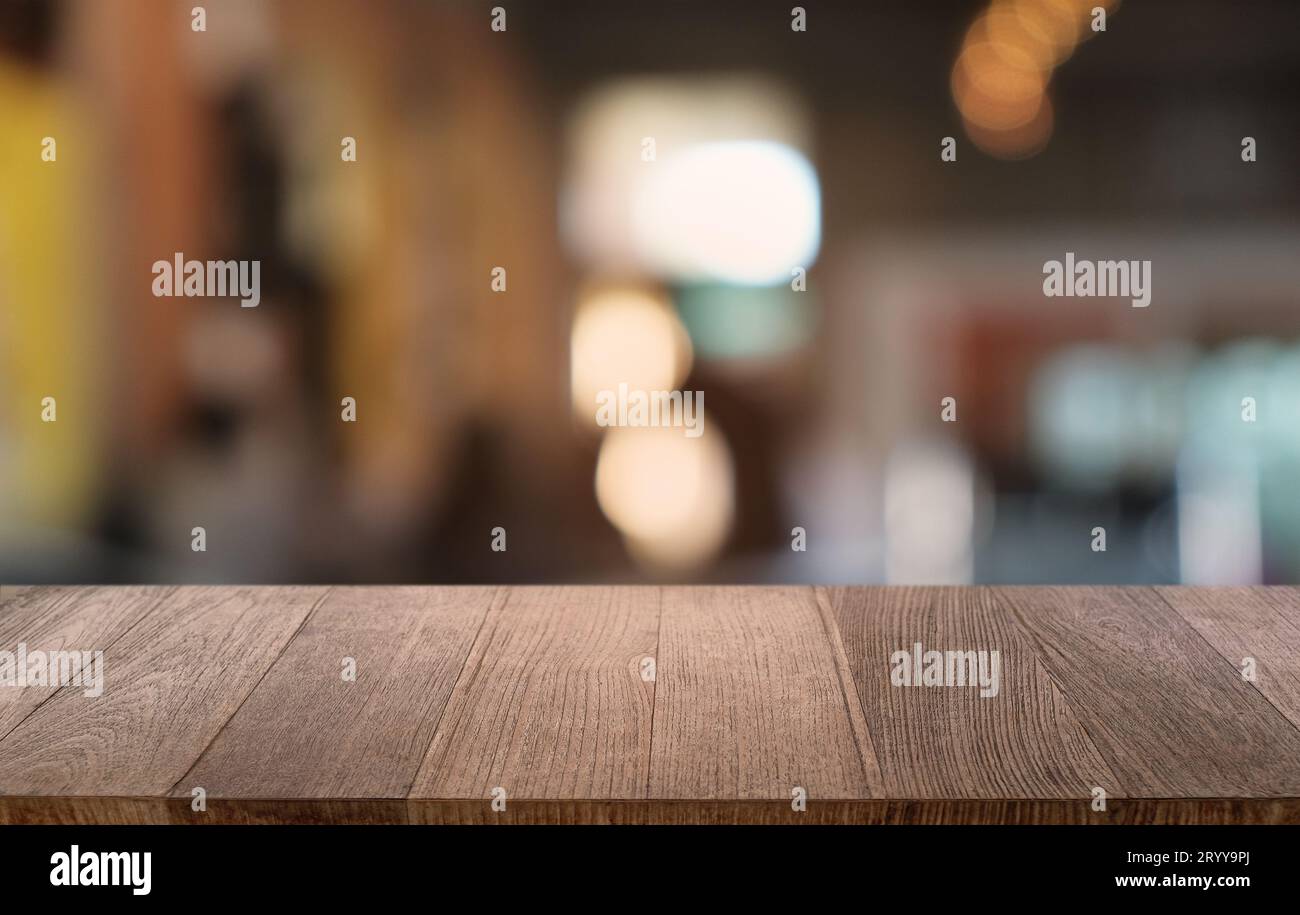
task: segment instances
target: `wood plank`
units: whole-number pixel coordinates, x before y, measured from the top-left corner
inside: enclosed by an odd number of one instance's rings
[[[805,812],[793,812],[788,801],[726,800],[517,800],[498,813],[480,800],[413,799],[405,802],[382,799],[215,799],[204,813],[192,813],[186,798],[93,798],[94,807],[87,807],[87,799],[71,797],[0,797],[0,825],[55,825],[216,823],[229,824],[404,824],[410,822],[453,825],[502,824],[728,825],[732,824],[845,825],[951,824],[986,825],[1011,824],[1080,825],[1099,824],[1300,824],[1300,798],[1177,799],[1113,798],[1103,814],[1073,800],[874,799],[810,801]],[[412,807],[409,820],[402,804]]]
[[[183,803],[162,798],[138,798],[51,796],[7,796],[0,793],[0,825],[168,825],[176,822],[176,815],[168,806]]]
[[[405,798],[494,596],[501,591],[495,588],[346,587],[334,589],[190,773],[176,787],[174,795],[189,797],[194,786],[203,786],[209,798]],[[355,659],[355,680],[343,679],[344,657]],[[209,812],[219,811],[221,805],[212,803]]]
[[[985,589],[639,588],[500,588],[418,588],[28,588],[8,592],[0,614],[0,647],[104,649],[106,693],[93,699],[77,688],[0,690],[0,823],[196,822],[742,823],[1165,823],[1300,822],[1300,731],[1286,715],[1295,709],[1300,591],[1292,589],[1010,588]],[[889,686],[889,654],[919,641],[930,649],[1000,650],[999,696],[981,700],[973,689],[906,689]],[[1259,660],[1260,682],[1242,682],[1235,663],[1247,653]],[[1094,782],[1108,788],[1108,809],[1098,814],[1087,805]],[[199,784],[209,792],[207,812],[189,810],[189,790]],[[493,811],[488,796],[498,784],[507,789],[507,810]],[[340,678],[344,656],[358,659],[356,683]],[[807,810],[791,811],[790,788],[808,792]],[[640,677],[646,657],[656,658],[656,680]]]
[[[1244,658],[1250,657],[1256,660],[1256,681],[1252,684],[1294,725],[1300,729],[1300,588],[1292,587],[1159,587],[1156,592],[1194,627],[1240,676]]]
[[[788,800],[764,800],[520,801],[508,804],[506,811],[494,812],[481,802],[449,800],[412,802],[418,809],[419,822],[439,825],[518,824],[557,825],[583,824],[644,825],[1002,825],[1094,825],[1099,823],[1145,825],[1206,824],[1300,824],[1300,799],[1117,799],[1110,800],[1104,813],[1093,812],[1088,804],[1071,799],[899,799],[809,800],[806,811],[794,812]]]
[[[0,650],[16,653],[20,644],[29,652],[76,651],[105,651],[129,628],[175,590],[169,587],[57,587],[15,587],[0,609]],[[58,686],[26,686],[0,689],[0,740],[58,691]]]
[[[507,798],[633,798],[645,796],[649,762],[654,684],[640,675],[641,659],[654,656],[658,629],[659,590],[651,587],[514,587],[501,608],[491,611],[473,648],[412,788],[411,797],[488,799],[495,788],[504,788]]]
[[[94,796],[143,797],[163,795],[184,775],[283,650],[327,588],[182,587],[139,620],[104,652],[105,688],[102,696],[91,698],[69,690],[60,691],[0,741],[0,793],[11,795],[72,795],[92,805]]]
[[[857,744],[846,694],[835,664],[834,651],[811,588],[698,588],[665,588],[656,686],[650,796],[656,798],[783,800],[788,808],[794,787],[804,788],[809,802],[871,796],[881,787],[874,757]]]
[[[1031,636],[1036,653],[1065,695],[1130,796],[1165,797],[1300,797],[1300,734],[1270,703],[1231,671],[1197,633],[1150,588],[1038,587],[996,589],[1002,600],[1015,611],[1022,629]]]
[[[1095,747],[1071,707],[1018,631],[1014,617],[985,588],[839,588],[823,591],[842,641],[878,756],[888,796],[902,798],[1074,798],[1087,811],[1093,786],[1100,786],[1112,797],[1122,795],[1122,786]],[[893,686],[890,659],[899,649],[914,654],[916,642],[925,650],[998,652],[1000,671],[997,695],[981,699],[979,686]]]

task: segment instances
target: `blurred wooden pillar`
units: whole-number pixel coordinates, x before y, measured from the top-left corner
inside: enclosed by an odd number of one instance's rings
[[[574,447],[568,410],[567,309],[562,297],[553,162],[510,37],[490,31],[489,6],[421,4],[338,0],[290,0],[277,6],[285,62],[304,82],[295,119],[311,151],[306,157],[327,198],[316,239],[324,269],[339,289],[332,339],[336,396],[356,395],[366,434],[341,436],[353,504],[362,516],[378,524],[414,524],[466,494],[452,492],[452,463],[472,428],[490,429],[498,465],[494,491],[470,493],[477,504],[505,503],[519,522],[550,523],[545,505],[568,492],[555,481],[566,479]],[[339,162],[339,140],[348,134],[357,138],[358,163]],[[492,292],[490,274],[497,265],[507,270],[507,291]]]
[[[138,472],[159,456],[175,433],[187,393],[182,361],[186,326],[195,304],[186,298],[155,298],[151,291],[151,264],[181,250],[189,256],[201,255],[211,208],[210,126],[187,64],[187,42],[203,39],[190,29],[189,6],[165,0],[131,0],[127,2],[77,2],[67,4],[70,68],[93,105],[87,107],[106,146],[100,151],[103,182],[96,201],[106,264],[107,299],[112,303],[110,320],[102,322],[109,336],[102,342],[111,390],[112,454],[121,468]]]

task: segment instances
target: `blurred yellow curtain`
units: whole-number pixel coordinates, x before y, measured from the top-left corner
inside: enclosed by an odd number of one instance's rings
[[[0,285],[0,530],[12,526],[59,527],[80,525],[89,509],[103,394],[94,379],[94,309],[87,297],[93,259],[82,243],[89,207],[85,196],[87,163],[95,150],[87,148],[71,101],[64,91],[37,72],[0,62]],[[56,398],[57,422],[42,422],[42,399]],[[55,138],[57,162],[42,161],[42,141],[46,137]]]

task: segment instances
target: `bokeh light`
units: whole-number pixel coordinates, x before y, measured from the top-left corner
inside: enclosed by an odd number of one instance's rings
[[[741,141],[697,144],[665,156],[639,190],[634,205],[633,226],[638,249],[659,274],[681,280],[714,280],[747,285],[767,285],[787,281],[793,267],[808,267],[815,260],[820,242],[820,190],[815,172],[807,159],[789,146],[767,141]]]
[[[597,500],[605,516],[623,534],[632,556],[650,569],[681,570],[708,564],[724,543],[734,517],[733,467],[731,453],[716,425],[697,438],[687,438],[679,428],[612,429],[604,438],[599,457],[595,482]]]
[[[809,292],[794,292],[785,285],[759,288],[705,284],[686,287],[679,293],[677,305],[683,322],[689,332],[695,352],[701,360],[758,360],[787,356],[809,342],[815,330],[816,320],[815,297]]]
[[[970,582],[973,577],[975,512],[975,478],[970,459],[959,449],[950,445],[915,442],[902,445],[891,455],[885,473],[884,507],[886,539],[886,580],[890,583],[960,584]]]
[[[968,136],[985,153],[1002,159],[1021,159],[1035,155],[1048,144],[1054,124],[1054,111],[1048,89],[1055,68],[1071,56],[1078,44],[1093,35],[1091,24],[1094,8],[1102,8],[1108,15],[1119,3],[1076,0],[996,0],[977,17],[967,31],[951,75],[952,94]]]
[[[643,286],[624,285],[606,287],[591,291],[580,299],[571,333],[571,389],[575,414],[595,425],[596,396],[600,391],[617,389],[620,383],[626,383],[630,388],[650,391],[675,389],[688,373],[692,359],[690,339],[672,306],[662,294]]]

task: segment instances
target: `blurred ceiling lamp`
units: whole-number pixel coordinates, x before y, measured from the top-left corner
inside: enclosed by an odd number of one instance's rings
[[[688,374],[693,359],[690,339],[675,310],[662,294],[638,285],[600,287],[583,295],[578,304],[571,334],[571,390],[574,412],[595,427],[596,397],[601,390],[617,390],[620,383],[626,383],[630,388],[648,391],[675,389]]]
[[[1052,124],[1052,108],[1046,92],[1047,73],[1038,68],[1032,55],[1010,46],[999,47],[989,42],[976,42],[966,46],[959,57],[952,74],[952,91],[962,115],[967,133],[976,144],[987,153],[1009,159],[1027,157],[1042,149],[1050,135]]]
[[[707,564],[722,546],[730,530],[734,514],[734,480],[731,453],[716,425],[697,438],[686,437],[681,429],[665,428],[612,429],[604,438],[598,460],[595,483],[597,499],[603,513],[623,535],[633,557],[649,568],[667,571],[682,570]]]
[[[952,92],[968,136],[982,151],[1001,159],[1021,159],[1035,155],[1045,147],[1053,129],[1053,109],[1047,89],[1055,68],[1071,55],[1079,42],[1091,36],[1092,9],[1100,7],[1108,13],[1118,5],[1117,0],[995,0],[969,27],[951,77]]]
[[[788,281],[793,267],[810,267],[820,243],[820,193],[815,172],[806,157],[808,132],[805,106],[778,82],[752,77],[632,79],[611,84],[586,99],[572,119],[567,172],[560,207],[562,232],[570,248],[588,265],[601,270],[652,274],[671,281],[714,281],[761,285]]]
[[[976,19],[967,32],[964,47],[985,43],[991,46],[997,53],[1006,55],[1008,62],[1014,65],[1023,55],[1027,55],[1036,69],[1045,71],[1059,63],[1072,49],[1072,44],[1063,41],[1053,19],[1043,15],[1042,9],[1037,3],[1007,2],[996,2],[982,15]]]
[[[664,157],[639,187],[633,205],[633,231],[637,249],[657,273],[688,281],[710,280],[758,286],[787,282],[794,267],[808,267],[816,257],[820,242],[820,192],[816,174],[806,158],[790,147],[766,141],[731,141],[690,146]]]
[[[964,47],[954,67],[952,77],[952,93],[964,118],[991,130],[1011,129],[1032,121],[1044,99],[1048,72],[1038,67],[1033,56],[1017,48],[976,41]]]
[[[968,136],[982,151],[994,157],[1006,160],[1029,159],[1045,148],[1050,138],[1054,122],[1054,114],[1049,98],[1044,94],[1040,99],[1041,103],[1030,121],[1010,128],[990,128],[970,120],[965,120],[964,125]]]

